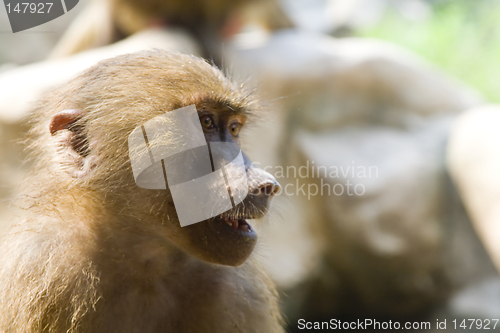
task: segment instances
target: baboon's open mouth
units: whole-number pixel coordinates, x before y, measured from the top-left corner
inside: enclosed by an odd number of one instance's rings
[[[257,238],[257,234],[250,224],[247,221],[247,220],[241,217],[240,218],[233,216],[225,214],[218,215],[214,219],[215,224],[221,235],[235,239],[241,239],[247,241]]]
[[[247,222],[245,219],[241,219],[230,217],[224,217],[220,216],[219,219],[226,224],[232,228],[248,232],[253,232],[253,230],[251,226]]]

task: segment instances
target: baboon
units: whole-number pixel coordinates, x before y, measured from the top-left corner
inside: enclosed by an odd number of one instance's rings
[[[271,175],[258,168],[245,156],[244,160],[249,194],[240,205],[216,217],[184,227],[180,226],[170,189],[154,190],[141,188],[135,183],[127,141],[134,128],[168,111],[195,104],[207,143],[220,142],[240,143],[238,133],[248,119],[260,109],[258,99],[224,76],[221,71],[195,56],[155,50],[125,55],[100,62],[42,100],[33,115],[33,124],[27,143],[35,164],[19,202],[27,211],[7,235],[1,250],[0,267],[0,332],[283,332],[274,285],[261,267],[253,251],[257,238],[254,228],[245,219],[261,218],[268,209],[269,202],[279,185]],[[149,140],[150,146],[175,144],[175,138],[164,135]]]
[[[64,35],[52,53],[52,58],[58,58],[74,54],[89,49],[110,44],[149,28],[156,27],[163,27],[169,29],[181,29],[193,36],[198,43],[203,52],[203,56],[217,61],[219,43],[222,38],[231,36],[238,31],[245,22],[257,20],[271,30],[293,27],[292,22],[282,10],[276,0],[193,0],[184,1],[178,0],[93,0],[75,20]]]

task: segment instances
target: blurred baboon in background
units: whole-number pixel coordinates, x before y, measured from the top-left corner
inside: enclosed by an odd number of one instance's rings
[[[204,56],[218,62],[220,41],[238,32],[249,16],[272,29],[291,27],[292,23],[282,11],[275,0],[197,0],[187,1],[177,0],[173,1],[153,0],[142,1],[138,0],[93,0],[81,15],[71,26],[53,52],[52,57],[61,57],[77,53],[87,49],[110,44],[144,30],[154,27],[164,27],[168,29],[181,29],[194,37],[203,51]]]

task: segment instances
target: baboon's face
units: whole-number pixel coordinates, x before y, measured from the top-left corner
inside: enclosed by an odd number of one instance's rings
[[[163,190],[150,190],[141,188],[134,184],[131,169],[125,169],[120,176],[125,180],[123,190],[108,194],[107,197],[114,197],[113,202],[126,202],[126,210],[118,205],[113,211],[116,216],[123,213],[139,216],[143,219],[162,226],[155,229],[166,236],[166,240],[191,255],[207,262],[228,265],[240,265],[247,259],[254,249],[258,236],[248,220],[263,217],[267,212],[271,199],[280,187],[272,175],[255,166],[243,153],[243,157],[247,179],[248,193],[243,201],[236,205],[230,210],[209,219],[190,225],[181,227],[170,188]],[[99,163],[106,164],[106,159],[95,158],[92,145],[93,139],[85,136],[83,125],[78,121],[83,112],[78,110],[65,110],[54,115],[49,126],[51,134],[55,135],[60,130],[67,130],[57,134],[64,147],[61,151],[75,166],[70,173],[73,178],[82,179],[93,176],[93,170],[99,168]],[[237,148],[240,144],[240,132],[245,126],[247,120],[246,111],[232,107],[228,102],[199,102],[196,107],[199,119],[207,144],[228,143]],[[225,168],[226,178],[234,177],[231,168]],[[222,151],[222,155],[227,154],[227,160],[232,160],[234,152]],[[124,155],[120,152],[117,156]]]
[[[279,189],[279,185],[271,175],[252,164],[248,157],[243,154],[248,183],[248,194],[244,200],[232,209],[213,218],[191,225],[182,227],[177,238],[172,240],[194,256],[210,262],[229,265],[238,265],[244,262],[252,252],[257,240],[257,235],[249,220],[263,217],[267,212],[271,199]],[[233,109],[229,106],[217,103],[203,103],[197,110],[206,140],[209,145],[217,142],[240,144],[240,131],[245,127],[246,117],[244,112]],[[232,178],[231,168],[226,168],[227,177]]]

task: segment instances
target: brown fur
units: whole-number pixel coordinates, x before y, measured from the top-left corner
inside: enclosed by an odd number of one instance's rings
[[[249,20],[255,21],[272,30],[293,27],[292,23],[275,0],[139,0],[93,0],[74,21],[52,52],[52,58],[65,57],[89,49],[110,44],[148,28],[161,26],[169,28],[180,28],[190,33],[205,50],[204,56],[213,58],[215,50],[210,50],[223,35],[229,35],[238,31],[238,26]]]
[[[227,106],[248,113],[257,108],[254,99],[225,77],[222,73],[199,58],[160,51],[152,51],[122,56],[99,63],[45,99],[36,111],[29,145],[36,162],[36,167],[28,183],[22,203],[28,206],[25,217],[14,227],[1,248],[0,289],[0,332],[282,332],[276,292],[272,283],[259,265],[254,254],[239,268],[213,264],[189,254],[201,246],[209,257],[214,250],[203,236],[210,226],[207,222],[181,228],[168,198],[168,191],[142,189],[135,185],[128,156],[127,137],[135,127],[169,110],[194,103],[201,109],[205,104]],[[70,109],[82,109],[82,115],[73,126],[79,130],[79,157],[69,156],[65,144],[72,131],[62,130],[51,136],[48,125],[55,113]],[[85,176],[74,177],[70,170],[83,168],[82,163],[90,165]]]
[[[131,23],[121,18],[120,15],[126,12],[134,13],[134,17],[146,17],[150,19],[158,19],[169,25],[184,27],[190,30],[213,28],[217,30],[221,28],[230,13],[244,3],[255,2],[260,0],[201,0],[179,1],[151,0],[111,0],[113,15],[115,22],[119,22],[119,27],[130,33],[137,31],[130,31]]]

